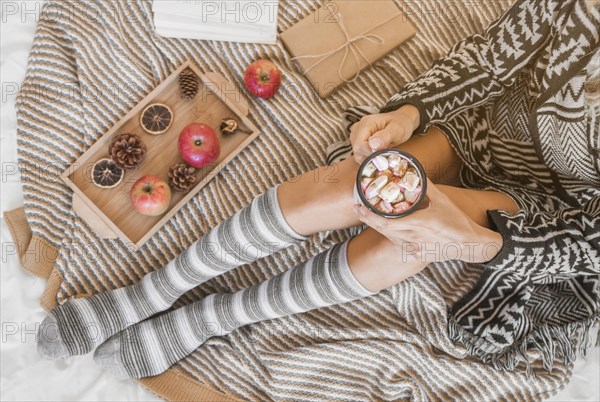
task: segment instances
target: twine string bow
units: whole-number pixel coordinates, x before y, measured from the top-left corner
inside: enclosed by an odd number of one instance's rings
[[[337,23],[345,37],[345,42],[336,48],[319,54],[305,55],[293,57],[292,60],[315,58],[320,59],[304,70],[305,75],[328,58],[341,50],[345,51],[341,62],[338,68],[338,75],[341,81],[346,82],[351,82],[357,79],[360,73],[359,69],[349,81],[345,79],[343,73],[343,69],[350,54],[354,57],[357,65],[360,65],[361,58],[366,62],[368,66],[372,65],[371,61],[366,57],[362,50],[358,47],[357,42],[365,40],[375,44],[383,45],[386,41],[380,36],[375,34],[369,33],[399,16],[401,13],[396,14],[362,33],[352,37],[348,31],[343,20],[342,15],[336,12],[335,17]]]

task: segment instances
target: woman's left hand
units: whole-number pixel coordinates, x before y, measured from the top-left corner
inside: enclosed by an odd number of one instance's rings
[[[502,247],[502,238],[500,234],[477,224],[428,179],[427,188],[427,197],[423,202],[429,204],[425,207],[418,210],[407,216],[396,219],[385,218],[377,215],[361,205],[355,205],[355,212],[360,220],[392,241],[407,260],[416,258],[427,263],[451,260],[459,260],[475,263],[482,263],[491,260]]]

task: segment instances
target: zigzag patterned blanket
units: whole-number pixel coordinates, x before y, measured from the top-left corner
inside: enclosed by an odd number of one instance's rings
[[[600,106],[586,103],[586,84],[600,78],[600,7],[581,0],[519,0],[481,35],[474,35],[460,42],[426,72],[394,95],[381,111],[392,110],[407,102],[416,105],[421,113],[420,133],[434,124],[444,132],[464,163],[460,174],[463,187],[500,191],[512,197],[521,210],[513,216],[501,211],[487,211],[490,222],[502,235],[505,245],[492,260],[484,264],[485,271],[475,287],[451,309],[450,326],[452,337],[467,345],[470,352],[497,367],[513,369],[520,362],[528,363],[525,352],[529,346],[540,351],[548,370],[556,358],[573,362],[578,349],[583,353],[591,344],[590,331],[600,315],[600,152]],[[363,107],[348,110],[354,121],[366,112]],[[337,146],[330,152],[339,159],[345,157],[338,152],[344,146]]]
[[[325,163],[326,147],[346,137],[340,115],[345,108],[357,104],[382,105],[403,83],[414,79],[461,38],[482,30],[506,8],[508,1],[454,2],[449,8],[437,1],[396,1],[418,29],[418,34],[327,100],[321,100],[298,70],[280,42],[274,46],[168,39],[157,36],[152,29],[151,1],[110,2],[93,0],[84,2],[48,2],[44,4],[31,53],[28,69],[18,100],[19,153],[25,196],[25,211],[33,233],[32,244],[41,245],[30,264],[52,264],[52,284],[58,285],[58,302],[107,289],[124,286],[140,279],[148,271],[160,268],[202,234],[268,188],[281,181]],[[557,360],[551,373],[546,371],[536,353],[526,351],[536,378],[528,378],[523,371],[500,371],[470,356],[466,348],[448,338],[447,308],[473,288],[483,272],[481,267],[455,262],[433,265],[419,275],[373,297],[343,305],[242,328],[227,337],[214,338],[178,364],[167,381],[160,378],[153,383],[155,391],[169,399],[195,382],[246,400],[539,400],[555,394],[569,379],[572,365]],[[241,154],[136,253],[119,241],[101,240],[71,211],[71,194],[58,175],[176,67],[188,58],[194,59],[203,71],[219,71],[229,80],[239,85],[245,66],[258,57],[269,58],[281,67],[286,80],[278,96],[269,101],[253,100],[250,114],[262,131],[261,137]],[[282,271],[348,237],[348,231],[316,234],[310,241],[217,278],[183,296],[179,306],[214,292],[241,289]],[[284,30],[316,9],[320,1],[281,1],[278,29]]]

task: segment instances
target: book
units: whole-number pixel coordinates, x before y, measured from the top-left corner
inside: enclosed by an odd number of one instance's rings
[[[154,23],[156,32],[161,36],[191,39],[226,41],[255,43],[274,44],[277,39],[277,26],[278,0],[153,0]]]

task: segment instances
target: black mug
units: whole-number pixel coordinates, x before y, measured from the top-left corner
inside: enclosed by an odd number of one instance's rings
[[[388,218],[399,218],[407,215],[417,210],[426,197],[427,183],[425,171],[420,163],[415,157],[408,153],[395,149],[384,149],[373,153],[363,161],[358,170],[354,192],[356,202],[366,206],[370,210],[376,214]],[[380,156],[386,157],[386,162],[391,155],[397,155],[409,165],[407,169],[414,168],[411,172],[416,172],[419,181],[420,191],[417,199],[411,202],[405,201],[399,201],[394,205],[399,205],[404,202],[410,206],[402,205],[399,211],[395,213],[384,208],[378,208],[379,203],[385,201],[380,198],[378,202],[374,205],[366,198],[363,180],[368,181],[372,178],[371,185],[377,179],[379,179],[378,183],[385,182],[382,187],[383,188],[392,182],[379,178],[380,176],[393,177],[398,177],[393,174],[392,170],[388,168],[380,170],[381,168],[385,168],[385,161],[383,166],[376,167],[384,160]],[[408,190],[399,185],[403,197]],[[398,180],[402,180],[408,171]],[[376,170],[371,173],[374,166]],[[414,194],[415,190],[409,192]]]

